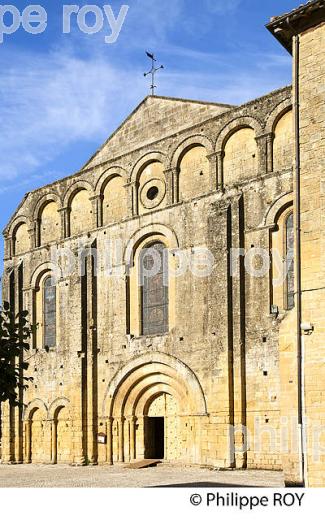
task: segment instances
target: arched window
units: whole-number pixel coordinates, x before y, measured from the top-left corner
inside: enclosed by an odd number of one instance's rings
[[[56,288],[52,277],[50,276],[44,280],[43,291],[43,321],[44,347],[55,347],[56,343]]]
[[[286,270],[287,274],[286,281],[286,305],[288,310],[292,309],[295,305],[294,298],[294,287],[295,283],[294,262],[294,226],[293,211],[288,216],[285,223],[285,241],[286,245],[285,249],[286,255]]]
[[[143,249],[140,255],[140,281],[142,298],[141,299],[141,316],[142,334],[147,335],[162,334],[168,331],[168,261],[167,250],[162,242],[157,242],[151,244]]]

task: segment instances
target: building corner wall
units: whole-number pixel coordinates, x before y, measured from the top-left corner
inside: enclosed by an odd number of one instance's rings
[[[306,422],[306,466],[307,484],[312,487],[325,485],[324,467],[325,463],[324,443],[325,437],[325,406],[324,402],[325,388],[325,365],[324,361],[325,339],[325,177],[325,66],[324,58],[325,40],[325,23],[300,34],[300,70],[299,79],[300,101],[301,196],[301,243],[302,323],[312,323],[315,328],[311,335],[303,335],[304,375],[303,379]]]
[[[281,324],[279,343],[281,391],[281,420],[288,433],[287,437],[282,439],[282,458],[286,485],[298,485],[304,480],[305,486],[320,487],[325,485],[324,464],[325,416],[324,412],[325,378],[324,350],[325,342],[325,158],[325,65],[324,61],[325,37],[325,24],[320,24],[299,35],[299,66],[298,77],[299,97],[293,101],[299,113],[299,128],[300,154],[300,197],[301,277],[301,323],[313,325],[314,329],[311,333],[302,333],[301,340],[302,356],[301,387],[303,426],[303,434],[300,438],[298,415],[299,378],[297,328],[297,314],[295,309],[289,312]],[[297,197],[294,199],[295,216],[297,220]],[[294,194],[297,187],[294,179]]]

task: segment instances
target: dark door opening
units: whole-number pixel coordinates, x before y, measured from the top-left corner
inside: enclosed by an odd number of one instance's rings
[[[147,417],[145,421],[145,459],[164,459],[164,417]]]

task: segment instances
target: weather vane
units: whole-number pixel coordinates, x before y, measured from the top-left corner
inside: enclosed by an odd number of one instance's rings
[[[152,67],[150,71],[146,73],[144,73],[144,76],[147,77],[150,73],[152,77],[152,83],[150,88],[151,92],[151,95],[154,96],[155,94],[155,90],[157,87],[155,84],[155,75],[158,70],[163,69],[164,69],[164,66],[162,65],[159,67],[155,67],[155,62],[157,61],[155,58],[154,54],[152,54],[148,52],[146,52],[146,54],[148,57],[148,58],[152,60]]]

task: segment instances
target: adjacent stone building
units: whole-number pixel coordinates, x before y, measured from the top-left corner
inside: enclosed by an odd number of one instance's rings
[[[324,1],[313,2],[271,22],[269,28],[291,52],[292,39],[300,44],[300,66],[296,68],[300,88],[286,87],[239,107],[213,103],[154,96],[147,97],[77,174],[27,194],[4,231],[5,243],[4,297],[16,310],[27,309],[37,328],[28,357],[33,382],[21,397],[25,405],[21,410],[3,406],[2,423],[3,462],[84,463],[122,463],[148,457],[219,467],[284,469],[287,483],[323,484],[324,456],[320,450],[315,460],[315,423],[321,443],[324,392],[324,303],[325,270],[321,255],[325,253],[324,196],[325,137],[324,42]],[[313,323],[313,333],[299,342],[296,332],[304,322]],[[300,133],[295,125],[299,99]],[[301,409],[310,421],[307,427],[301,419]],[[305,438],[305,460],[300,454]],[[301,262],[296,244],[301,244]],[[302,218],[297,227],[297,210]]]

